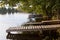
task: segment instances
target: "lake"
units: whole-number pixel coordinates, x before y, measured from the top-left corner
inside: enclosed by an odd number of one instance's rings
[[[0,40],[9,40],[7,39],[6,38],[7,34],[6,31],[9,27],[13,27],[20,26],[24,23],[28,21],[28,18],[29,14],[23,13],[18,13],[10,14],[6,13],[8,14],[2,15],[0,13]]]

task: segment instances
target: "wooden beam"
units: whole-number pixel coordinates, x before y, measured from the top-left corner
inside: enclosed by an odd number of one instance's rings
[[[27,26],[15,27],[10,27],[10,28],[5,31],[7,32],[15,32],[26,31],[34,31],[45,30],[52,30],[60,28],[60,24],[55,24],[57,25],[47,25],[35,26]]]

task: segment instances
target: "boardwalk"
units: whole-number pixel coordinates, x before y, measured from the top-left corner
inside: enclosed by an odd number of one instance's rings
[[[60,28],[60,24],[55,24],[57,25],[47,25],[35,26],[27,26],[15,27],[11,27],[5,31],[8,32],[12,32],[17,31],[15,32],[24,31],[35,31],[44,30],[48,30],[59,29]]]
[[[53,21],[47,21],[37,22],[33,22],[25,23],[25,25],[17,27],[11,27],[5,31],[8,33],[7,38],[8,39],[16,39],[17,40],[17,39],[21,40],[19,39],[24,40],[34,40],[32,39],[36,40],[40,40],[45,39],[47,36],[50,37],[46,39],[51,40],[54,38],[55,39],[53,40],[58,39],[59,36],[59,32],[58,34],[57,29],[60,29],[60,20],[56,20],[58,21],[55,20]],[[18,32],[17,34],[13,34],[10,32]],[[22,32],[22,33],[18,33],[20,32]],[[33,32],[33,33],[32,34],[32,32]]]

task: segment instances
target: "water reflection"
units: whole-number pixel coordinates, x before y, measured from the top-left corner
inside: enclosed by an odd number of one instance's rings
[[[22,12],[16,9],[12,8],[5,9],[7,8],[3,7],[1,8],[0,9],[0,14],[5,15],[6,13],[11,14],[12,13],[13,14],[18,12]]]
[[[0,40],[8,40],[6,38],[7,32],[6,34],[6,29],[9,29],[7,28],[12,27],[19,26],[25,22],[27,22],[29,20],[27,19],[29,14],[26,14],[22,13],[24,14],[20,13],[16,13],[18,14],[15,13],[13,14],[9,14],[11,15],[6,14],[4,15],[0,15]]]

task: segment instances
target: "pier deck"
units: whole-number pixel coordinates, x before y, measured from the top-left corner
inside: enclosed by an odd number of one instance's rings
[[[5,31],[8,33],[7,38],[8,39],[17,39],[21,40],[19,39],[26,40],[34,40],[32,39],[36,40],[39,39],[37,40],[45,39],[42,37],[44,37],[48,36],[50,40],[53,38],[55,39],[58,38],[59,32],[58,34],[57,29],[60,29],[60,20],[56,20],[52,21],[47,21],[37,22],[31,23],[33,22],[27,23],[26,22],[26,26],[13,27],[11,27]],[[24,32],[21,34],[13,34],[9,32]],[[23,34],[26,32],[27,32],[27,34]],[[34,32],[32,34],[29,32]],[[42,35],[41,32],[40,31],[42,31]],[[36,35],[36,33],[37,33],[37,34]],[[35,38],[36,38],[36,39],[35,39]]]
[[[35,26],[27,26],[15,27],[11,27],[5,31],[8,32],[12,32],[17,31],[15,32],[24,31],[34,31],[45,30],[50,30],[59,29],[60,28],[60,24],[55,24],[57,25],[47,25]]]

